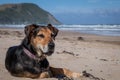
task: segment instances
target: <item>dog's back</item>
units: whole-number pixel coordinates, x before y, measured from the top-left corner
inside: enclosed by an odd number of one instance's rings
[[[33,75],[33,78],[38,76],[36,75],[39,74],[40,74],[42,69],[45,68],[46,68],[50,65],[49,64],[46,58],[38,62],[39,61],[34,61],[33,59],[27,58],[29,57],[25,55],[24,51],[22,46],[21,45],[19,46],[10,47],[7,52],[5,60],[5,66],[8,71],[14,76],[20,76],[18,77],[24,76],[24,72],[26,71],[31,73],[29,74],[33,73],[34,77]]]
[[[17,49],[17,46],[12,46],[14,47],[10,47],[7,52],[5,60],[5,66],[8,71],[13,72],[14,68],[13,70],[13,67],[12,67],[16,59],[15,53]]]

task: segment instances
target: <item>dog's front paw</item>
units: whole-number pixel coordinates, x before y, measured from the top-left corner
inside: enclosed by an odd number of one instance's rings
[[[75,78],[79,78],[84,75],[79,73],[74,72],[73,74],[72,72],[72,77]]]
[[[61,80],[75,80],[73,78],[65,77]]]
[[[42,72],[39,77],[42,79],[43,78],[50,78],[50,76],[49,72]]]
[[[55,77],[59,79],[57,80],[73,80],[73,78],[68,77],[64,75],[58,75]]]

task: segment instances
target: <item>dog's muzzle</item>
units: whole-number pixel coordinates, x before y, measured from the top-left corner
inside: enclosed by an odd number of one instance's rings
[[[51,55],[54,51],[55,46],[54,42],[50,42],[48,45],[48,52],[44,53],[47,55]]]

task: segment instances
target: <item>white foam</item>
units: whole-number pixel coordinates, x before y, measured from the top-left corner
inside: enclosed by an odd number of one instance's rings
[[[65,30],[76,31],[86,33],[98,34],[103,35],[109,35],[120,36],[120,25],[53,25],[56,27],[61,30]],[[26,25],[22,24],[20,25],[0,25],[0,27],[12,27],[15,28],[13,27],[18,28],[22,28]]]

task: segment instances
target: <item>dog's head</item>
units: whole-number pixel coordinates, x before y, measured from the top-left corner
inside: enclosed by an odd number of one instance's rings
[[[25,27],[25,30],[26,38],[28,38],[29,42],[34,48],[37,53],[38,56],[41,56],[42,54],[46,55],[50,55],[54,52],[55,44],[54,42],[56,35],[57,37],[58,29],[54,27],[50,24],[49,24],[46,26],[41,26],[33,24],[31,25],[29,25]]]

